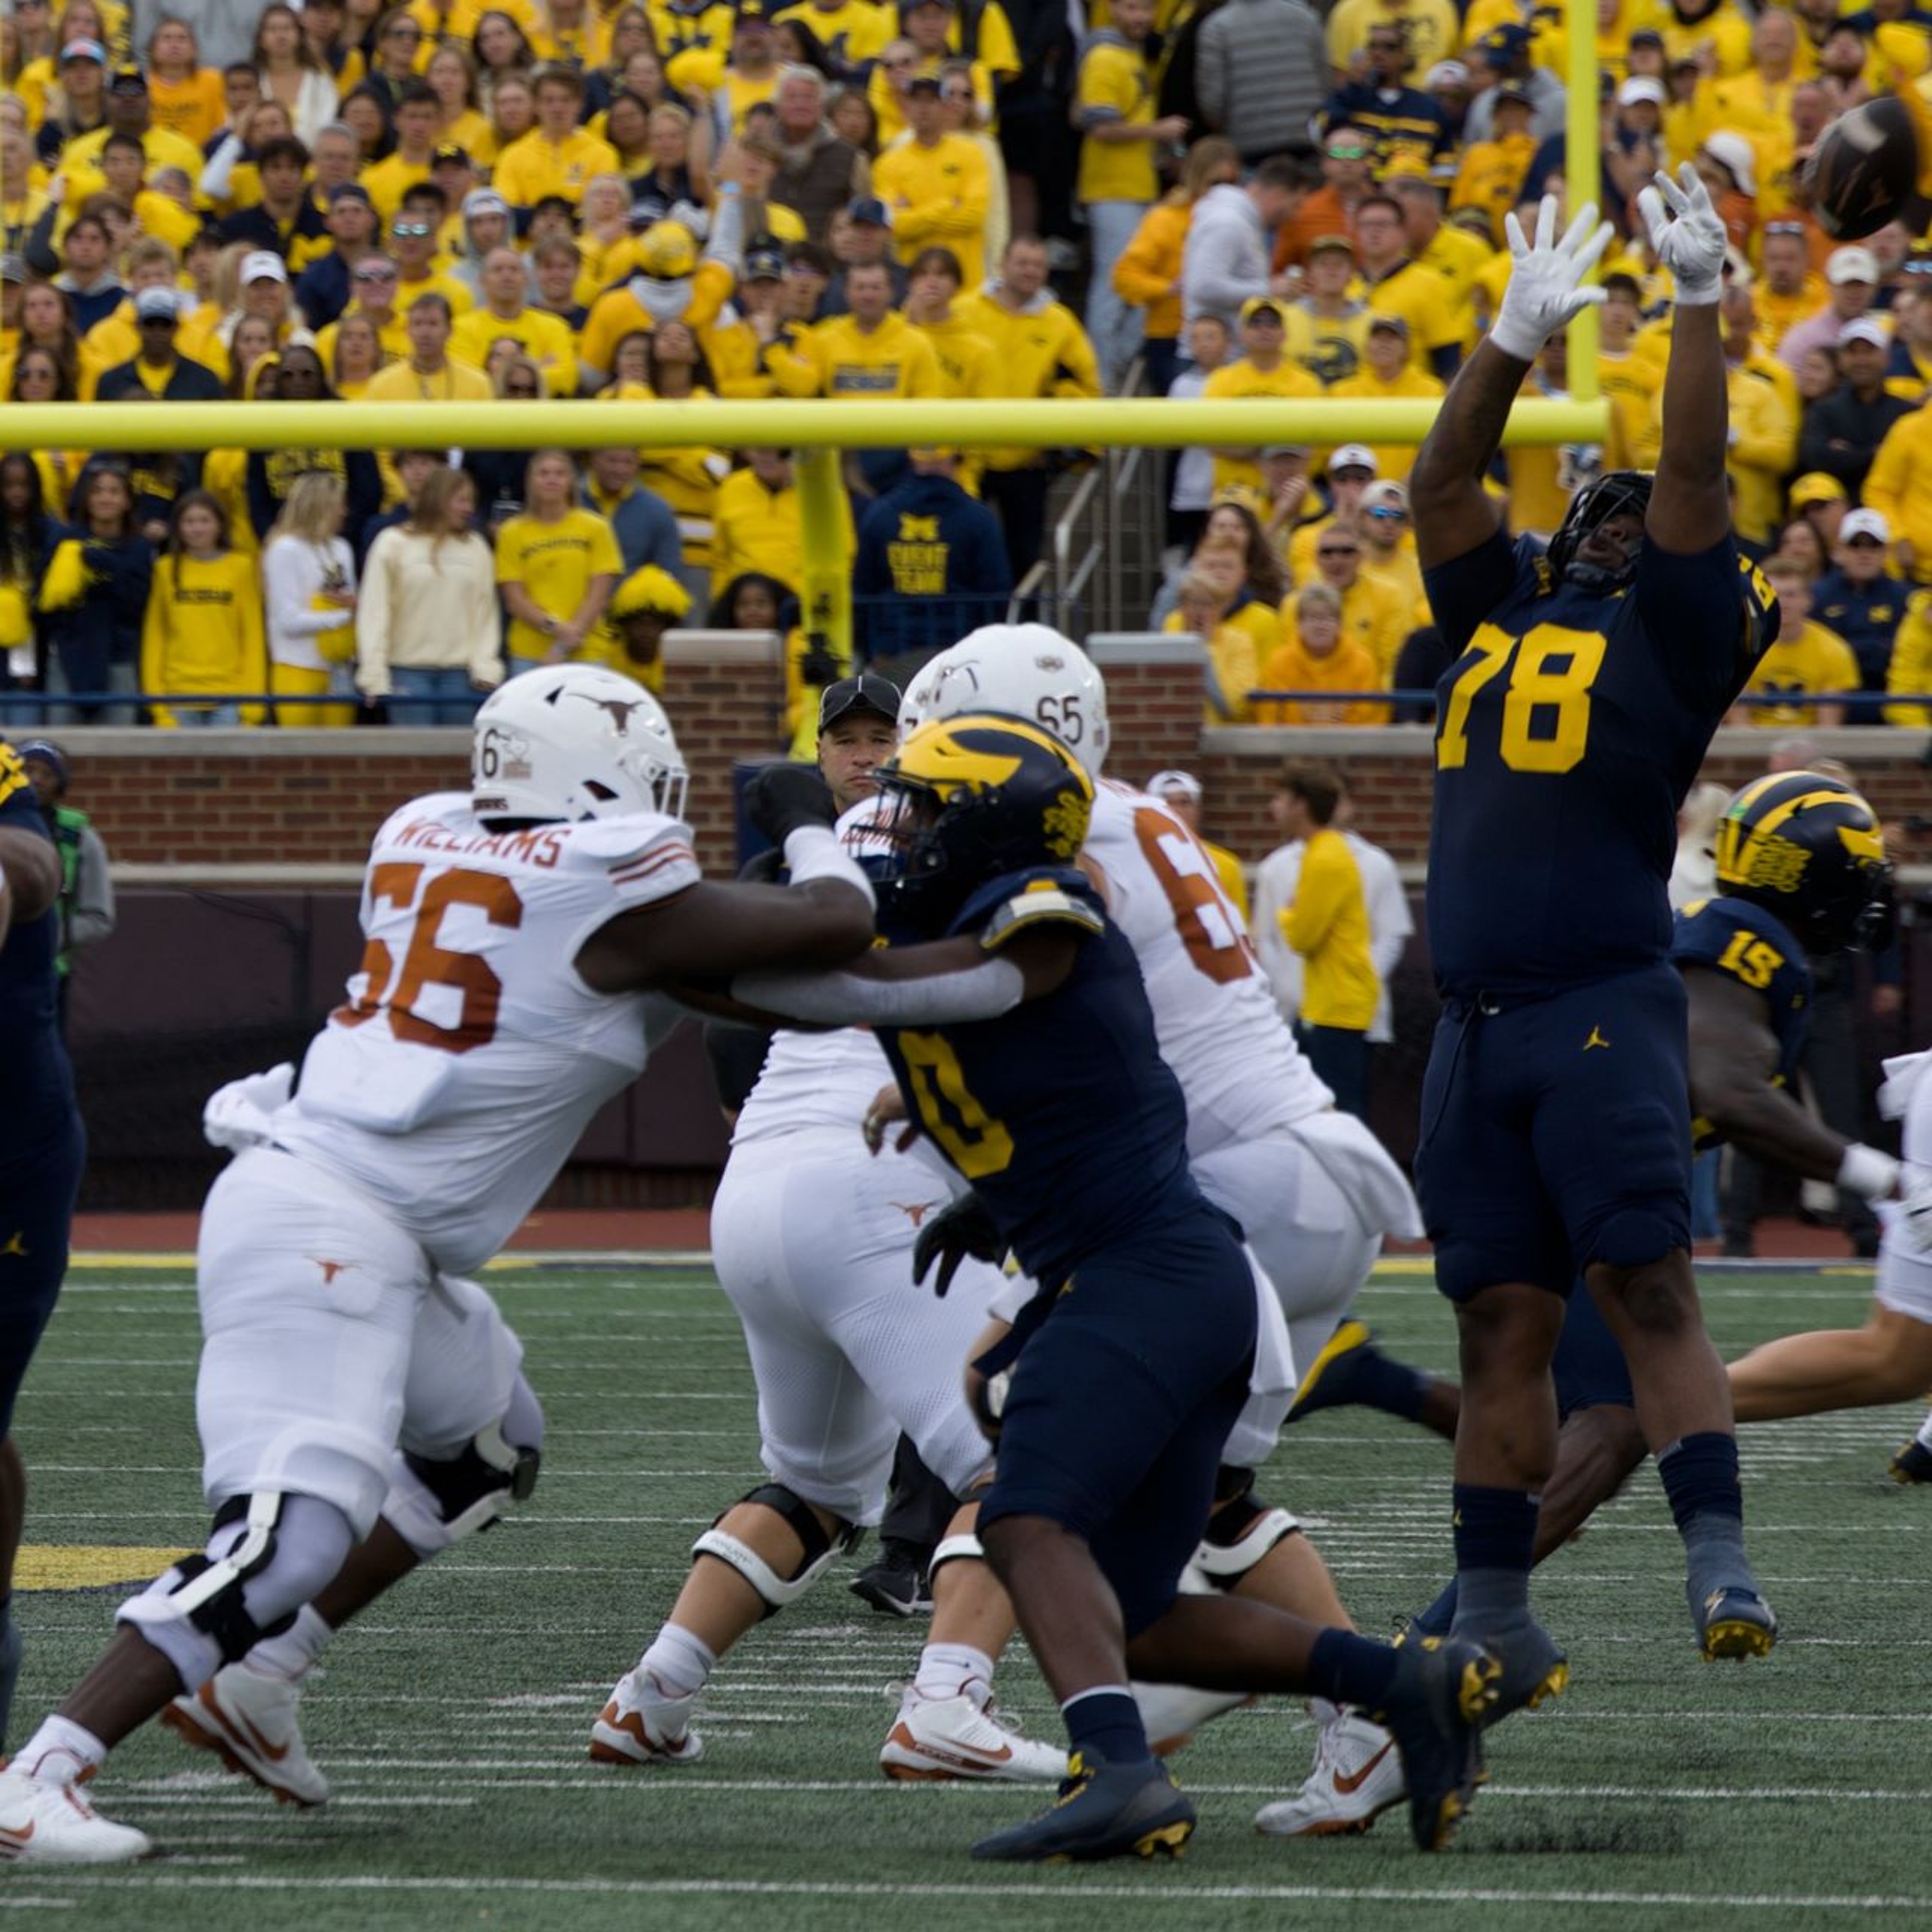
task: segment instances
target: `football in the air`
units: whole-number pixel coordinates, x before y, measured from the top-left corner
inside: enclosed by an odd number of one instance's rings
[[[1877,96],[1839,117],[1828,126],[1814,147],[1805,176],[1819,224],[1834,238],[1847,242],[1869,236],[1898,216],[1915,192],[1919,169],[1918,144],[1910,116],[1904,104],[1893,96]]]

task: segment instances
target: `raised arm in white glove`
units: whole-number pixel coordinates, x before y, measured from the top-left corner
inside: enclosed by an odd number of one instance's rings
[[[1678,306],[1713,306],[1720,300],[1728,238],[1724,224],[1713,206],[1707,190],[1690,162],[1681,165],[1676,181],[1660,170],[1638,196],[1639,206],[1658,261],[1672,273]]]
[[[1606,296],[1603,288],[1584,285],[1610,240],[1613,231],[1608,223],[1598,224],[1596,205],[1586,204],[1560,240],[1554,240],[1558,211],[1556,197],[1545,195],[1538,209],[1534,244],[1527,241],[1514,212],[1505,217],[1506,232],[1514,260],[1511,273],[1488,338],[1496,347],[1518,360],[1532,362],[1546,342],[1585,308],[1602,304]]]

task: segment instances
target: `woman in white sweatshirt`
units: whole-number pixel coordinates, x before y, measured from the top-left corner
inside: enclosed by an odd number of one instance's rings
[[[265,544],[262,568],[269,654],[270,689],[278,696],[310,698],[332,694],[348,701],[334,704],[291,704],[278,710],[278,722],[286,729],[347,726],[355,718],[350,669],[355,653],[356,576],[352,553],[341,534],[346,500],[344,479],[335,474],[314,470],[296,478]]]
[[[357,685],[368,702],[394,698],[392,722],[400,725],[467,725],[487,693],[502,680],[502,620],[490,545],[471,527],[476,503],[475,484],[464,473],[442,466],[425,479],[407,520],[382,532],[368,551],[357,616]]]

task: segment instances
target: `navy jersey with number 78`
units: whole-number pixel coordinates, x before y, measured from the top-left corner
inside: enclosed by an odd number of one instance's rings
[[[1474,550],[1427,572],[1427,596],[1455,659],[1437,686],[1436,774],[1426,904],[1434,970],[1446,998],[1551,990],[1663,963],[1672,935],[1666,887],[1675,850],[1676,816],[1717,728],[1776,628],[1770,589],[1726,538],[1702,554],[1676,556],[1644,537],[1633,578],[1607,592],[1556,580],[1539,545],[1498,534]]]

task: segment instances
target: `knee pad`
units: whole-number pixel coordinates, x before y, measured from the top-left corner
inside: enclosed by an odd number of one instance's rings
[[[195,1688],[222,1664],[237,1660],[264,1638],[279,1634],[291,1624],[298,1610],[334,1576],[356,1540],[348,1519],[336,1506],[314,1498],[263,1492],[231,1498],[218,1510],[206,1551],[184,1560],[118,1610],[117,1620],[133,1624],[176,1664],[188,1688]]]
[[[1189,1566],[1216,1590],[1229,1592],[1280,1542],[1301,1528],[1298,1518],[1286,1510],[1264,1504],[1252,1496],[1253,1471],[1232,1469],[1225,1465],[1216,1478],[1216,1507],[1206,1533]]]
[[[953,1561],[967,1559],[985,1562],[985,1551],[978,1536],[970,1531],[945,1536],[935,1548],[927,1568],[929,1579],[935,1576],[944,1564]]]
[[[428,1559],[460,1540],[491,1527],[511,1503],[524,1502],[532,1493],[540,1469],[544,1419],[534,1392],[519,1373],[503,1417],[474,1437],[454,1457],[438,1460],[400,1450],[392,1456],[391,1485],[381,1513],[412,1550]]]
[[[766,1606],[766,1618],[790,1604],[808,1588],[836,1556],[853,1548],[864,1534],[862,1527],[842,1520],[835,1536],[829,1538],[811,1507],[782,1485],[767,1483],[739,1500],[771,1509],[784,1518],[803,1546],[800,1566],[789,1578],[780,1576],[764,1556],[736,1536],[722,1528],[724,1514],[692,1544],[692,1557],[709,1556],[727,1564],[742,1577]]]

